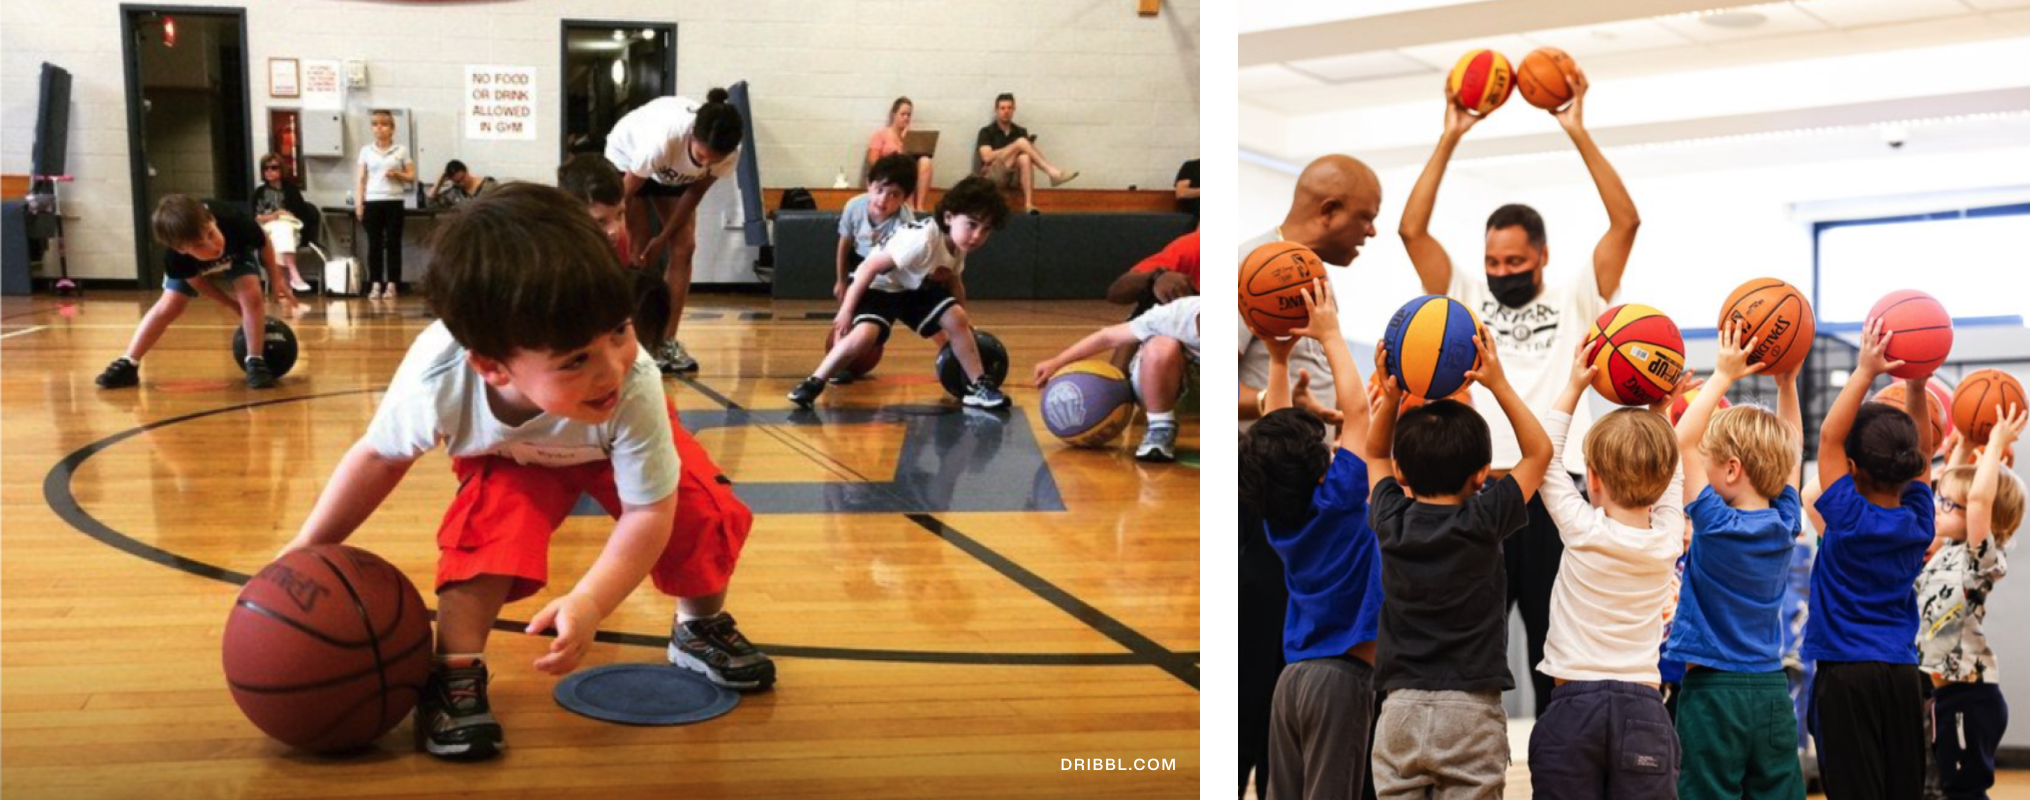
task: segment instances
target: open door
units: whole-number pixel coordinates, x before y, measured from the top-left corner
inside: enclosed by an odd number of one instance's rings
[[[123,5],[122,12],[137,267],[136,274],[144,289],[160,284],[163,249],[153,242],[150,219],[161,197],[177,192],[204,199],[245,201],[251,198],[253,167],[245,9]]]
[[[620,118],[654,98],[676,94],[676,26],[668,23],[573,20],[562,21],[562,64],[564,112],[558,163],[579,152],[603,153],[606,135]]]

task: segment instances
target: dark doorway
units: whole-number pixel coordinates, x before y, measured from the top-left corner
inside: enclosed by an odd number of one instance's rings
[[[606,135],[621,117],[652,99],[676,93],[676,28],[674,24],[612,21],[563,20],[562,66],[564,107],[560,160],[579,152],[603,153]]]
[[[249,200],[252,181],[251,129],[245,12],[235,8],[122,5],[122,14],[137,263],[136,275],[144,288],[159,283],[163,249],[152,241],[150,218],[157,202],[165,195],[181,192],[201,199]]]

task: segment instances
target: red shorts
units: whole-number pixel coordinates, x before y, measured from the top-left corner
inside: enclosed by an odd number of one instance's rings
[[[507,599],[513,601],[532,595],[547,583],[550,538],[584,494],[589,494],[615,519],[622,511],[609,460],[564,467],[523,465],[503,456],[453,459],[453,469],[461,486],[438,531],[440,554],[436,588],[484,575],[508,575],[516,579]],[[724,592],[753,522],[753,512],[733,493],[731,483],[680,422],[672,404],[670,413],[675,449],[681,461],[676,512],[671,538],[649,575],[660,592],[677,597],[701,597]]]

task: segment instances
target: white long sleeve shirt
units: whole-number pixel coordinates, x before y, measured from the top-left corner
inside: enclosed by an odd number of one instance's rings
[[[1566,547],[1550,600],[1550,624],[1540,671],[1555,678],[1576,681],[1613,680],[1656,684],[1660,679],[1658,661],[1662,633],[1660,609],[1670,594],[1674,565],[1684,546],[1683,468],[1681,459],[1667,489],[1650,511],[1650,526],[1638,529],[1614,520],[1583,498],[1572,480],[1553,468],[1539,491]],[[1540,418],[1553,445],[1552,465],[1561,464],[1572,416],[1553,410]]]

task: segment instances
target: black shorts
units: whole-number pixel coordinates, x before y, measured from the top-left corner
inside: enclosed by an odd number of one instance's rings
[[[888,292],[871,289],[865,292],[853,316],[853,324],[869,323],[881,325],[881,341],[885,343],[889,335],[891,323],[901,323],[924,338],[931,338],[941,331],[940,318],[947,309],[957,304],[956,300],[944,286],[928,281],[917,289],[903,292]]]
[[[692,183],[676,186],[662,183],[653,179],[645,180],[636,194],[641,197],[665,197],[670,198],[681,197],[698,184]]]

